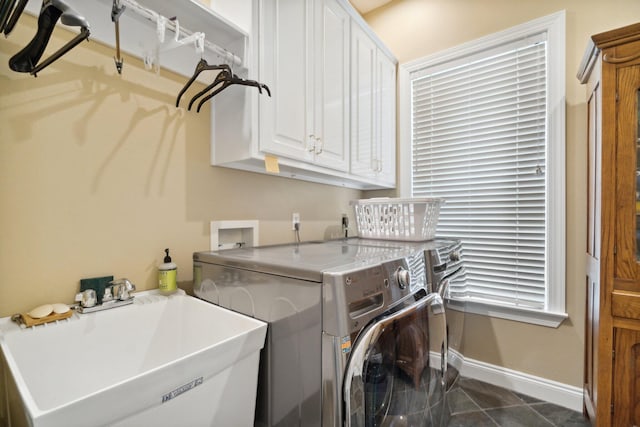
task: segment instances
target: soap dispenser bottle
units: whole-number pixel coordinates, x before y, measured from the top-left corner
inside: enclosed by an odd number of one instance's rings
[[[165,251],[165,255],[163,263],[159,266],[158,270],[159,282],[159,289],[161,293],[167,294],[174,293],[177,289],[177,265],[173,263],[169,253],[168,247]]]

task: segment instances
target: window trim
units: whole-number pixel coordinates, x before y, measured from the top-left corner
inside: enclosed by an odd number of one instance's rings
[[[553,327],[558,327],[567,316],[566,311],[566,180],[565,146],[566,112],[565,108],[566,52],[565,30],[566,12],[562,10],[558,12],[513,27],[416,60],[400,64],[398,73],[399,83],[399,146],[400,156],[399,191],[401,197],[411,197],[411,155],[412,150],[411,101],[411,73],[416,71],[460,58],[520,38],[526,37],[536,33],[547,32],[549,65],[548,72],[548,127],[549,143],[547,149],[549,179],[547,211],[547,250],[548,285],[546,293],[546,310],[536,310],[470,301],[466,302],[466,311],[479,314]]]

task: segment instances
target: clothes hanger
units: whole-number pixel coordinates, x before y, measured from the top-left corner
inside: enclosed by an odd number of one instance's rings
[[[90,34],[89,25],[85,18],[80,15],[66,4],[63,0],[44,0],[42,6],[38,20],[38,28],[36,34],[29,44],[9,60],[9,65],[12,70],[19,72],[27,72],[37,77],[37,73],[58,59],[78,44],[88,38]],[[37,64],[45,50],[58,19],[60,19],[61,23],[68,26],[76,26],[81,28],[80,33],[61,48],[41,63]]]
[[[223,78],[218,81],[214,81],[214,84],[210,85],[207,89],[212,88],[216,85],[222,83],[222,86],[216,89],[210,94],[203,98],[199,103],[197,107],[197,112],[199,112],[203,104],[217,94],[231,85],[229,78],[229,76],[223,76]],[[195,96],[191,102],[195,101]],[[207,91],[202,91],[205,92]]]
[[[231,85],[239,85],[250,86],[258,88],[261,95],[262,93],[262,89],[265,89],[269,97],[271,97],[271,93],[270,90],[266,84],[263,84],[253,80],[242,79],[235,75],[225,76],[224,79],[223,86],[217,89],[207,96],[200,101],[197,108],[197,112],[199,112],[203,104]]]
[[[220,65],[209,66],[205,60],[201,58],[200,62],[197,64],[196,69],[193,75],[185,85],[178,95],[175,106],[179,105],[180,98],[191,84],[192,84],[200,73],[206,69],[211,70],[221,70],[216,76],[213,82],[192,97],[188,105],[188,110],[190,110],[197,99],[206,94],[220,84],[223,84],[200,101],[197,108],[197,112],[199,112],[203,104],[210,99],[228,87],[235,84],[257,87],[261,94],[263,87],[271,97],[271,92],[267,86],[256,81],[243,79],[234,74],[230,65],[224,63]]]
[[[3,0],[0,4],[0,32],[2,32],[13,9],[15,4],[16,0]]]
[[[201,58],[196,66],[194,73],[184,86],[180,91],[177,97],[176,102],[176,107],[179,107],[180,98],[193,83],[202,71],[211,70],[224,70],[231,73],[231,69],[229,65],[225,64],[215,65],[209,65],[205,59]],[[189,108],[191,107],[192,103],[190,103]]]
[[[19,0],[16,6],[3,29],[5,37],[9,35],[15,26],[19,18],[22,14],[29,0]]]
[[[217,74],[213,82],[195,95],[193,96],[188,105],[188,110],[190,110],[196,100],[200,97],[204,95],[218,85],[225,82],[232,74],[230,67],[228,69],[224,69]]]
[[[234,75],[231,66],[228,64],[223,62],[220,66],[224,69],[219,73],[217,75],[213,82],[195,95],[193,96],[188,105],[188,110],[190,110],[194,103],[196,99],[204,95],[211,90],[216,86],[222,83],[222,84]],[[232,60],[232,55],[224,48],[225,57],[228,53]],[[222,56],[221,59],[226,60]],[[199,106],[203,105],[200,102]],[[198,110],[199,113],[199,107]]]

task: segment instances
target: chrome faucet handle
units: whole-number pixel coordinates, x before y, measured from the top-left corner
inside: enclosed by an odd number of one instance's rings
[[[80,307],[92,307],[96,305],[96,293],[94,289],[87,289],[75,295],[75,301],[80,303]]]
[[[127,300],[133,297],[129,294],[137,289],[136,288],[135,285],[126,278],[122,278],[109,282],[112,287],[114,291],[113,294],[115,299],[122,300]]]
[[[115,300],[114,299],[112,292],[112,290],[113,286],[111,285],[106,287],[105,286],[104,293],[102,298],[102,302],[105,303],[111,301]]]
[[[121,299],[123,300],[128,299],[134,297],[130,294],[137,289],[136,288],[134,284],[127,279],[125,278],[126,279],[121,279],[123,280],[123,284],[121,288]]]

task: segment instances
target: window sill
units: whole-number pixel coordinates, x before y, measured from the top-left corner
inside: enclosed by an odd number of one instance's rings
[[[567,313],[544,311],[503,305],[491,304],[469,300],[451,299],[447,301],[447,307],[459,311],[521,322],[556,328],[568,317]]]

